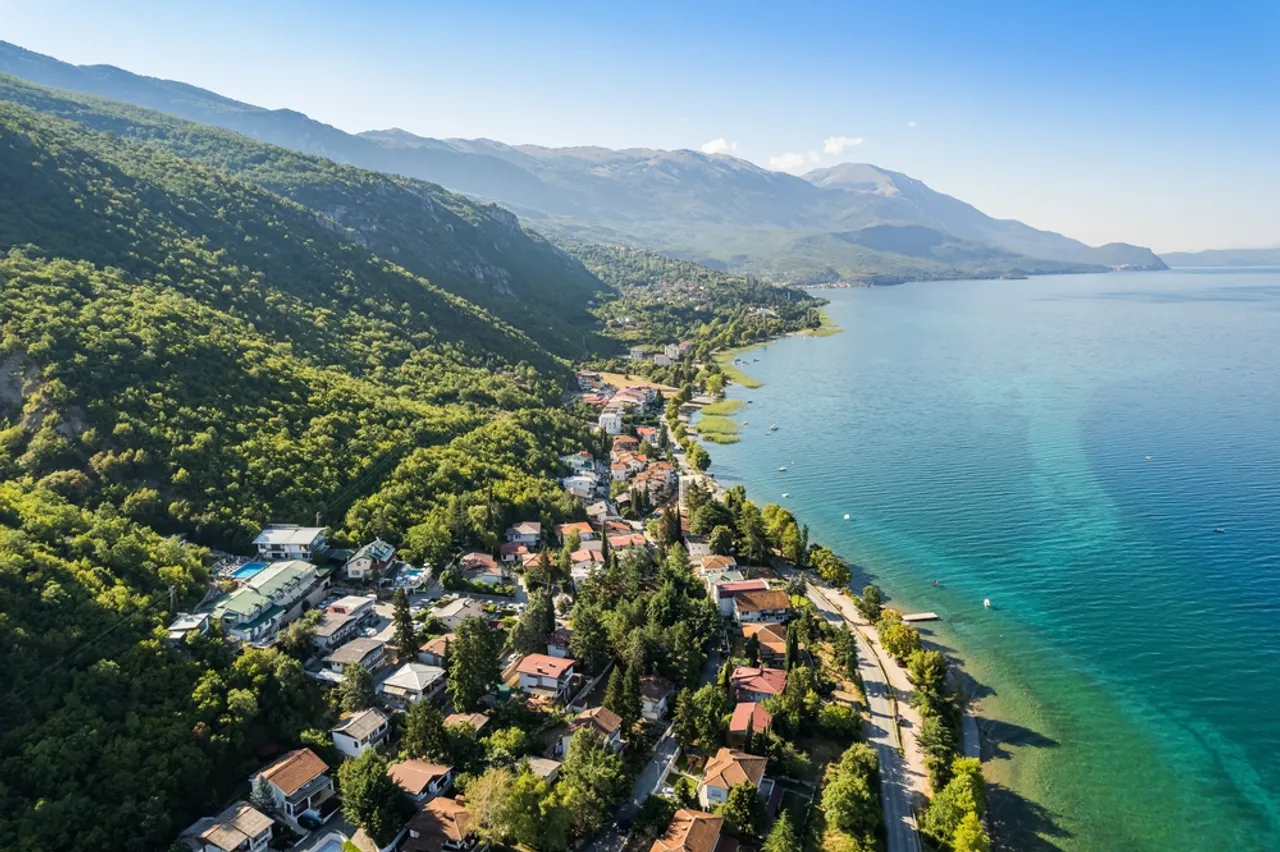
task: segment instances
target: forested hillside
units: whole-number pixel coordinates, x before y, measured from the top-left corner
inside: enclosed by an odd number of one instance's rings
[[[116,101],[56,90],[0,74],[0,98],[164,150],[188,160],[210,166],[277,193],[317,212],[334,231],[369,248],[372,252],[489,311],[530,335],[547,350],[568,359],[608,351],[615,345],[596,336],[587,305],[602,285],[586,269],[535,233],[523,229],[511,213],[493,204],[480,204],[426,182],[348,166],[255,141],[238,134]]]

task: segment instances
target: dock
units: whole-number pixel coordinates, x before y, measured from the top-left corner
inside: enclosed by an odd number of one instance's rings
[[[906,623],[913,623],[939,620],[940,617],[935,612],[924,612],[922,613],[907,614],[902,616],[902,621]]]

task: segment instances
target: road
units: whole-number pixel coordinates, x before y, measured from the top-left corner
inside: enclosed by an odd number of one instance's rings
[[[899,729],[895,721],[894,699],[901,711],[906,703],[890,683],[885,670],[897,666],[890,661],[882,670],[872,643],[859,627],[860,620],[847,599],[836,593],[830,593],[809,581],[807,585],[807,596],[828,620],[843,620],[852,625],[858,648],[858,663],[868,701],[869,719],[867,726],[868,740],[875,748],[879,757],[882,805],[884,812],[888,852],[920,852],[921,848],[912,806],[913,799],[924,794],[923,768],[899,751],[898,742]],[[915,752],[914,741],[904,743],[908,754]]]

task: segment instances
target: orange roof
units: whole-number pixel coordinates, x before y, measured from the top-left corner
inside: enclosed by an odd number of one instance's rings
[[[456,724],[467,724],[477,731],[481,730],[489,721],[488,717],[481,713],[471,713],[452,713],[443,720],[446,727]]]
[[[495,559],[488,554],[480,552],[473,552],[463,555],[459,560],[459,565],[464,569],[469,569],[483,567],[498,568],[497,563]]]
[[[747,622],[742,625],[744,640],[754,635],[761,646],[777,654],[786,654],[786,628],[781,624],[774,622]]]
[[[610,536],[608,540],[610,547],[618,549],[624,549],[628,547],[643,547],[647,545],[647,540],[643,534],[637,533],[631,533],[622,535]]]
[[[700,568],[703,573],[715,570],[724,570],[736,567],[736,561],[732,556],[718,555],[710,555],[703,557],[700,561]]]
[[[601,706],[582,711],[574,720],[570,727],[570,731],[575,731],[584,727],[590,726],[604,738],[621,729],[622,720],[617,714],[606,708]]]
[[[448,774],[452,770],[449,766],[417,760],[407,760],[390,765],[388,769],[388,775],[407,793],[412,796],[417,796],[425,792],[430,784]]]
[[[729,727],[730,732],[743,733],[747,730],[748,719],[754,732],[766,731],[771,727],[772,717],[760,702],[740,702],[735,707]]]
[[[327,764],[309,749],[304,748],[289,752],[263,769],[260,774],[282,791],[285,796],[291,795],[314,778],[328,771]]]
[[[574,564],[594,562],[602,564],[604,560],[601,551],[582,549],[572,553],[569,560]]]
[[[760,579],[751,579],[753,580],[729,581],[721,582],[715,584],[718,599],[733,597],[739,594],[751,591],[768,591],[767,581]]]
[[[767,758],[728,748],[722,748],[705,766],[703,785],[727,789],[746,782],[758,787],[762,780],[767,762]]]
[[[734,605],[737,610],[745,612],[754,612],[776,610],[785,610],[790,608],[790,599],[786,592],[781,590],[773,590],[769,591],[743,591],[734,595],[735,601]]]
[[[591,534],[595,531],[587,521],[557,524],[554,529],[558,536],[565,537],[572,533],[576,532],[580,535]]]
[[[684,809],[680,809],[674,815],[671,823],[663,836],[654,841],[649,852],[711,852],[715,849],[724,821],[722,817],[703,812]]]
[[[786,670],[770,668],[736,667],[732,674],[732,684],[735,689],[750,692],[768,695],[776,695],[781,693],[785,687],[786,681]]]
[[[456,633],[447,633],[440,636],[436,636],[429,640],[420,647],[420,651],[438,656],[445,656],[448,650],[448,646],[456,639]]]
[[[552,677],[558,679],[575,664],[575,659],[555,657],[543,654],[528,654],[520,663],[517,670],[519,673],[539,676]]]

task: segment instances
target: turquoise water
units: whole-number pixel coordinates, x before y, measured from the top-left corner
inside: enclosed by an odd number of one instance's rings
[[[957,655],[974,678],[994,786],[993,813],[1004,848],[1086,850],[1280,850],[1280,378],[1280,271],[1199,270],[973,282],[915,283],[899,287],[829,291],[831,317],[844,333],[824,338],[793,337],[747,353],[748,372],[766,383],[759,389],[732,388],[731,396],[751,400],[740,444],[709,447],[721,482],[744,482],[757,503],[782,502],[811,526],[814,539],[835,547],[906,608],[935,610],[943,616],[931,638]]]

